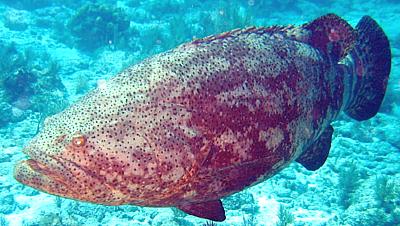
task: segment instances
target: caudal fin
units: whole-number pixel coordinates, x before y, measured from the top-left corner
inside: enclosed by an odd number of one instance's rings
[[[368,119],[376,115],[379,109],[385,94],[386,89],[391,68],[391,54],[390,45],[387,37],[381,27],[369,16],[364,16],[359,22],[356,28],[358,35],[355,45],[349,54],[348,59],[352,67],[352,81],[350,85],[350,90],[349,99],[344,109],[347,115],[359,121]]]

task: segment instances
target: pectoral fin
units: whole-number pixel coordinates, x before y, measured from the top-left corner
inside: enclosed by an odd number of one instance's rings
[[[191,215],[198,216],[196,217],[205,218],[214,221],[224,221],[226,218],[224,209],[220,200],[213,200],[215,201],[211,201],[200,203],[191,203],[178,206],[179,209]]]
[[[325,162],[329,154],[329,152],[331,145],[333,130],[332,126],[329,125],[316,141],[299,157],[296,161],[304,166],[306,169],[314,171],[320,168]]]

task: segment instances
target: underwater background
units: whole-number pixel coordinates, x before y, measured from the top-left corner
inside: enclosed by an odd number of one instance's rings
[[[154,208],[131,206],[112,207],[85,203],[61,198],[43,193],[16,182],[12,175],[14,163],[26,157],[20,150],[39,130],[45,118],[60,111],[77,100],[90,90],[128,66],[154,54],[167,50],[192,39],[252,25],[263,26],[292,24],[300,25],[326,13],[336,13],[354,26],[363,15],[370,15],[380,24],[388,36],[392,46],[392,70],[385,99],[379,113],[371,119],[363,122],[357,122],[342,114],[333,124],[335,131],[331,149],[327,162],[317,172],[308,171],[299,164],[294,162],[281,172],[268,180],[222,200],[228,216],[225,221],[214,225],[376,225],[400,225],[400,28],[400,0],[343,0],[339,1],[293,0],[274,1],[248,0],[225,1],[219,0],[149,0],[91,1],[69,0],[0,0],[0,226],[95,225],[133,225],[176,226],[213,225],[209,221],[188,215],[174,208]]]

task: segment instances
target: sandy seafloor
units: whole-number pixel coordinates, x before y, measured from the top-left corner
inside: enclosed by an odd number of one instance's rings
[[[392,69],[389,85],[390,100],[385,100],[385,108],[372,119],[358,123],[342,114],[333,124],[335,131],[329,158],[322,168],[314,172],[308,171],[295,162],[274,177],[266,181],[223,200],[226,209],[227,219],[218,225],[400,225],[400,104],[399,100],[400,84],[400,31],[399,27],[400,15],[400,1],[371,0],[367,1],[355,0],[343,1],[278,1],[265,5],[268,9],[258,9],[252,21],[255,25],[288,24],[301,24],[325,13],[334,12],[346,19],[354,26],[362,15],[370,15],[380,23],[390,39],[392,47]],[[202,29],[202,24],[196,24],[196,10],[208,11],[217,14],[225,13],[223,1],[207,1],[203,4],[198,1],[170,0],[168,1],[137,1],[133,5],[123,1],[109,1],[112,5],[124,8],[127,12],[130,23],[136,30],[135,37],[128,37],[138,42],[134,48],[120,48],[111,44],[95,49],[82,51],[73,41],[65,42],[57,30],[38,23],[39,19],[53,22],[58,19],[60,26],[74,14],[79,6],[70,1],[64,4],[44,4],[39,7],[24,8],[23,4],[35,4],[36,1],[21,1],[23,5],[17,5],[8,1],[0,1],[0,42],[14,41],[18,48],[45,49],[60,66],[59,75],[67,90],[69,103],[73,103],[100,80],[108,78],[130,64],[162,50],[163,42],[150,43],[151,51],[145,50],[140,39],[146,37],[140,33],[150,26],[156,25],[160,27],[159,31],[168,30],[164,20],[168,17],[177,16],[192,29]],[[24,120],[9,123],[0,127],[0,225],[147,225],[204,225],[205,220],[183,214],[171,208],[145,208],[133,206],[107,207],[69,200],[42,193],[18,183],[13,179],[13,164],[25,157],[21,150],[23,146],[36,132],[39,113],[26,109]],[[233,3],[242,12],[257,6],[261,1],[252,0]],[[77,92],[77,84],[82,81],[82,75],[87,86],[83,92]],[[15,25],[10,25],[10,14],[18,17]],[[168,10],[161,7],[179,6],[179,10]],[[293,220],[284,220],[285,216],[292,216]],[[14,114],[21,114],[21,110],[15,109]],[[285,214],[279,214],[279,209],[284,210]],[[386,178],[389,183],[384,183],[382,178]],[[155,10],[166,10],[159,13]]]

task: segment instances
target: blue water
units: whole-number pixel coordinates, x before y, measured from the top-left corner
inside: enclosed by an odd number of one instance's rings
[[[269,1],[251,0],[233,1],[165,0],[86,1],[72,0],[0,0],[0,225],[156,225],[212,225],[209,221],[191,216],[172,208],[152,208],[132,206],[107,207],[61,198],[37,191],[19,183],[13,177],[13,165],[26,156],[20,150],[38,131],[46,117],[61,111],[103,81],[130,65],[138,62],[147,57],[170,49],[184,42],[237,28],[291,24],[300,25],[327,13],[335,12],[354,26],[363,15],[370,15],[382,26],[390,41],[392,49],[392,69],[385,99],[378,114],[369,120],[360,123],[342,115],[333,124],[335,131],[330,154],[323,167],[316,171],[308,171],[298,163],[293,163],[273,178],[222,200],[228,217],[224,222],[214,225],[400,225],[400,67],[400,2],[393,0],[290,1]]]

